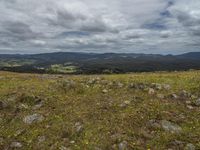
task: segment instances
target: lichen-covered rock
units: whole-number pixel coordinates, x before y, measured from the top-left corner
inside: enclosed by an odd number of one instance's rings
[[[200,98],[196,100],[195,104],[196,106],[200,106]]]
[[[196,149],[194,145],[190,143],[186,145],[184,149],[185,150],[195,150]]]
[[[179,126],[175,124],[170,122],[171,121],[163,120],[161,122],[161,127],[166,131],[173,133],[180,133],[182,130],[183,129]]]
[[[118,148],[120,150],[127,150],[128,146],[128,142],[126,141],[122,141],[124,142],[119,143]]]
[[[23,145],[19,142],[12,142],[10,146],[12,148],[21,148],[22,146]]]
[[[25,119],[23,119],[24,123],[29,124],[30,124],[43,121],[44,119],[44,117],[42,115],[38,114],[32,114],[34,115],[30,115],[23,118]]]

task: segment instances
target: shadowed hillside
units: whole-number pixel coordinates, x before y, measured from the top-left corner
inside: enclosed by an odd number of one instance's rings
[[[196,52],[197,53],[188,53],[181,55],[165,55],[143,54],[126,54],[120,53],[122,54],[112,53],[101,54],[89,53],[65,53],[59,52],[61,53],[53,53],[30,55],[0,55],[0,70],[12,71],[16,72],[43,73],[50,73],[57,74],[55,73],[72,74],[89,74],[116,73],[139,72],[165,71],[179,71],[193,69],[200,70],[200,53]]]

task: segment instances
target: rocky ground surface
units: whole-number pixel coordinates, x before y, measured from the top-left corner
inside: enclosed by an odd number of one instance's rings
[[[144,73],[120,75],[95,75],[91,76],[81,75],[77,76],[59,75],[15,74],[17,73],[0,72],[0,149],[5,150],[16,149],[29,150],[130,150],[200,150],[200,71],[187,71],[189,72],[157,73]]]

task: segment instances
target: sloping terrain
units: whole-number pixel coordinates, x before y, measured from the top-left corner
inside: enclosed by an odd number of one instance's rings
[[[49,75],[27,74],[21,74],[5,72],[0,72],[0,149],[45,150],[123,150],[131,149],[140,150],[177,150],[188,149],[186,150],[200,149],[200,71],[190,71],[186,72],[175,72],[169,73],[165,72],[128,74],[122,75],[92,75],[88,76],[84,75]]]
[[[81,53],[59,52],[57,53],[52,53],[29,55],[0,55],[0,70],[17,72],[30,73],[50,73],[57,74],[55,73],[72,74],[91,74],[114,73],[142,72],[163,71],[183,71],[193,69],[200,70],[200,53],[198,52],[188,53],[180,55],[168,55],[146,54],[142,54],[110,53],[101,54],[89,53]]]

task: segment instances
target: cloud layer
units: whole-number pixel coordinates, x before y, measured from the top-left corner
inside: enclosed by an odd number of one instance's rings
[[[42,0],[38,1],[28,0],[0,0],[0,53],[35,53],[59,51],[88,52],[121,52],[144,53],[159,53],[166,54],[171,53],[175,54],[192,51],[200,51],[200,0],[112,0],[55,0]]]

